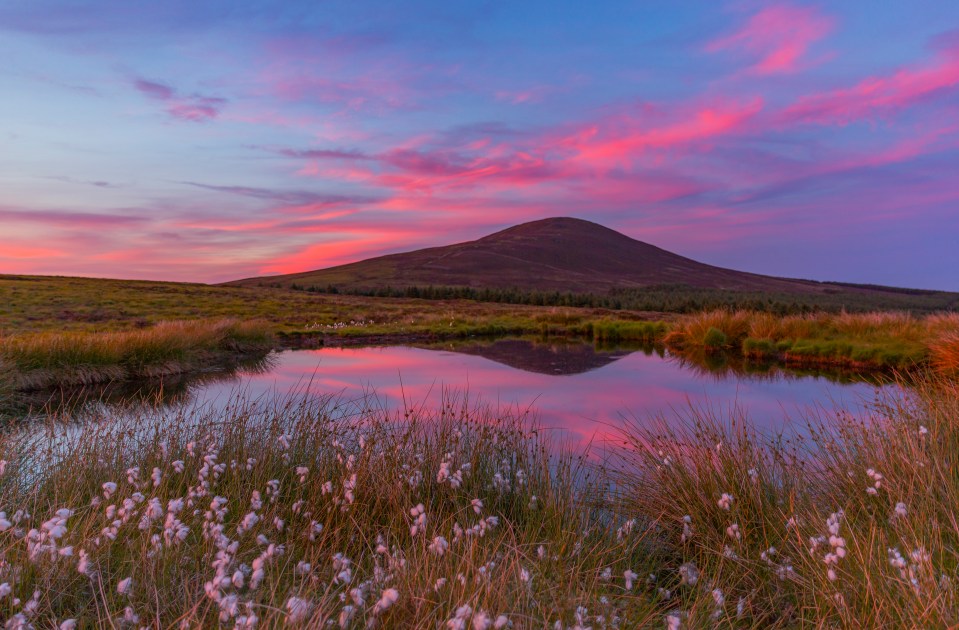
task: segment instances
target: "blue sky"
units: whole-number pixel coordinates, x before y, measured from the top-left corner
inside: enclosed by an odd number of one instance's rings
[[[212,281],[317,268],[396,251],[471,239],[513,224],[550,216],[578,216],[704,262],[774,275],[959,290],[959,5],[952,3],[612,2],[590,3],[45,2],[7,2],[0,6],[0,186],[0,272]]]

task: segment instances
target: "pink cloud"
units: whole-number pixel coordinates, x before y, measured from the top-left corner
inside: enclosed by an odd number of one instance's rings
[[[959,45],[954,45],[941,50],[931,62],[917,67],[901,69],[890,75],[873,77],[864,80],[851,87],[809,95],[801,99],[783,113],[782,119],[785,123],[810,122],[824,124],[844,124],[885,112],[903,109],[932,96],[939,92],[959,85]]]
[[[174,90],[170,87],[166,85],[142,79],[136,79],[133,86],[142,93],[147,96],[161,100],[167,100],[173,98],[174,94]]]
[[[761,111],[763,104],[762,99],[757,98],[742,104],[724,104],[696,109],[678,121],[654,127],[643,126],[641,121],[628,120],[623,124],[613,125],[602,122],[584,127],[575,133],[559,140],[558,144],[574,152],[573,161],[591,166],[605,168],[627,164],[647,151],[657,149],[671,149],[729,134],[742,129],[748,121]]]
[[[264,264],[259,273],[268,274],[284,274],[339,265],[399,250],[410,243],[423,237],[420,231],[402,231],[398,230],[380,231],[370,229],[342,232],[332,226],[329,230],[338,240],[309,245],[292,254],[276,258]]]
[[[729,35],[713,41],[707,45],[706,50],[712,52],[731,50],[742,50],[759,59],[750,67],[750,72],[763,75],[794,72],[802,68],[804,58],[812,45],[830,33],[834,26],[834,20],[809,7],[799,7],[787,4],[780,4],[765,7],[750,18],[740,29]]]
[[[12,207],[0,206],[0,220],[12,224],[36,225],[56,227],[63,229],[71,228],[76,229],[94,228],[99,229],[127,227],[144,224],[150,222],[147,218],[130,214],[118,214],[79,212],[21,207]]]
[[[554,89],[548,86],[535,86],[527,89],[514,91],[508,90],[500,90],[495,93],[495,100],[515,105],[539,103]]]
[[[66,255],[64,251],[48,248],[14,244],[8,242],[4,242],[0,254],[0,259],[26,259],[56,257],[61,257]]]
[[[427,137],[373,154],[348,149],[280,150],[281,154],[311,160],[296,171],[297,175],[331,179],[390,189],[395,196],[431,194],[446,190],[480,188],[488,194],[512,192],[534,187],[540,192],[556,191],[580,180],[603,178],[611,169],[641,161],[656,163],[661,156],[647,155],[653,151],[678,151],[699,150],[710,140],[742,131],[763,108],[763,100],[757,98],[744,102],[703,105],[681,104],[674,109],[679,113],[660,113],[658,120],[646,110],[606,116],[580,125],[574,129],[552,128],[497,142],[490,136],[461,138],[454,146],[432,146]],[[678,188],[688,192],[689,187],[684,184]]]
[[[218,116],[220,110],[226,103],[226,99],[211,97],[189,97],[188,99],[170,103],[166,110],[168,114],[177,119],[192,122],[204,122],[212,120]]]
[[[167,85],[142,79],[134,79],[133,85],[136,89],[149,98],[165,103],[165,111],[172,117],[181,121],[196,122],[205,122],[215,119],[227,102],[224,98],[197,94],[186,96],[178,96],[175,89]]]

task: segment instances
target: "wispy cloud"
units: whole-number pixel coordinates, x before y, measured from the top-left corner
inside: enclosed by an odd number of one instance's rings
[[[782,120],[786,123],[796,123],[811,122],[825,124],[842,124],[899,110],[916,104],[959,86],[959,42],[952,42],[949,46],[938,50],[932,60],[921,64],[902,67],[889,74],[874,76],[863,80],[850,87],[820,92],[805,96],[783,113]]]
[[[63,227],[80,227],[84,228],[103,227],[115,227],[141,225],[149,222],[148,218],[140,216],[68,211],[47,209],[24,209],[4,207],[0,207],[0,220],[10,223],[19,223]]]
[[[745,24],[732,33],[710,42],[706,47],[708,52],[731,51],[743,51],[754,60],[748,71],[762,75],[794,72],[809,65],[808,52],[810,47],[830,33],[835,25],[834,19],[811,7],[802,7],[789,4],[771,4],[762,9],[747,20]]]
[[[378,201],[380,197],[368,195],[347,195],[298,190],[275,189],[230,185],[214,185],[187,181],[183,181],[182,184],[217,192],[226,193],[298,206],[311,206],[315,207],[353,205],[366,205]]]
[[[225,98],[214,96],[207,96],[199,94],[181,95],[170,85],[138,78],[133,81],[133,87],[149,98],[163,102],[167,113],[174,119],[191,122],[208,122],[218,117],[221,110],[228,102]]]

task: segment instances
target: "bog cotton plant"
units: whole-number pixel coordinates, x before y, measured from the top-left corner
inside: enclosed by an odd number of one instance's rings
[[[531,440],[521,422],[466,408],[445,408],[427,420],[397,423],[371,408],[334,421],[318,401],[276,404],[245,401],[215,414],[183,408],[161,418],[150,414],[74,425],[68,440],[46,442],[29,433],[0,437],[0,454],[8,462],[0,486],[0,594],[0,618],[46,628],[73,619],[78,627],[159,625],[248,628],[288,625],[310,627],[321,619],[342,627],[403,626],[424,614],[438,623],[457,619],[456,610],[469,605],[464,627],[506,628],[512,615],[545,623],[544,610],[554,610],[572,627],[576,602],[589,602],[589,609],[615,609],[622,618],[639,603],[635,581],[629,599],[623,586],[633,573],[599,586],[594,576],[604,568],[643,565],[642,535],[617,536],[614,524],[622,519],[577,507],[601,495],[603,486],[554,472],[572,468],[548,463],[551,451]],[[540,570],[529,566],[540,544],[553,550]],[[444,471],[411,486],[413,471]],[[497,485],[496,475],[514,480],[507,491]]]
[[[764,444],[740,422],[733,429],[710,426],[635,442],[633,454],[652,444],[650,459],[629,461],[643,477],[617,477],[612,485],[601,471],[545,449],[521,426],[470,410],[439,409],[427,420],[389,418],[368,410],[334,420],[317,406],[237,404],[224,417],[180,410],[174,415],[75,425],[69,439],[47,441],[11,433],[0,439],[0,456],[8,462],[0,482],[0,618],[50,628],[72,618],[80,626],[176,625],[247,628],[280,626],[401,627],[423,618],[432,627],[642,627],[646,626],[707,627],[716,623],[844,626],[861,618],[868,625],[941,627],[959,593],[944,560],[959,541],[942,515],[953,513],[959,494],[948,474],[952,426],[941,419],[959,417],[959,402],[939,394],[915,410],[884,409],[882,423],[813,432],[818,447],[801,452],[813,464],[800,465],[799,455]]]

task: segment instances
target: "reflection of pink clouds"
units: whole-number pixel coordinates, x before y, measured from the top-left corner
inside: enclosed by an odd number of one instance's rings
[[[468,394],[472,401],[521,410],[530,406],[544,427],[559,430],[576,445],[612,440],[624,417],[644,422],[661,415],[668,420],[694,406],[706,405],[723,412],[735,404],[748,410],[750,419],[764,429],[782,428],[786,416],[821,403],[829,408],[834,403],[857,403],[873,391],[865,385],[841,386],[814,377],[767,381],[715,377],[686,370],[676,363],[636,352],[594,371],[573,375],[556,376],[513,369],[477,356],[449,352],[396,347],[289,351],[280,355],[276,368],[267,374],[248,377],[247,385],[253,395],[274,388],[282,393],[310,383],[312,393],[320,395],[338,394],[349,400],[361,398],[370,388],[390,409],[398,409],[402,400],[417,406],[437,407],[444,389]],[[227,386],[215,386],[203,396],[210,398],[223,393]]]
[[[806,96],[783,112],[782,121],[787,124],[807,122],[823,124],[843,124],[870,117],[883,112],[905,108],[933,95],[938,92],[959,85],[959,45],[954,45],[941,51],[933,61],[923,66],[901,69],[890,75],[868,78],[851,87]]]
[[[799,7],[786,4],[772,4],[766,6],[753,16],[736,32],[709,43],[706,49],[711,52],[733,49],[742,49],[759,58],[750,71],[757,74],[770,74],[796,71],[800,67],[802,59],[810,46],[824,37],[833,29],[834,20],[809,7]]]

